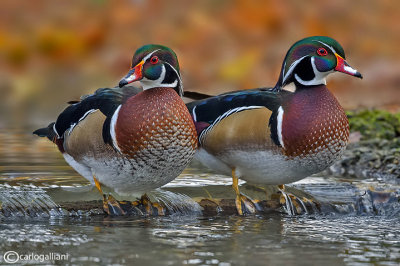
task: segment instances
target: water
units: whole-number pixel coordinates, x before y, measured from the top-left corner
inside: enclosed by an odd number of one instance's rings
[[[205,265],[334,265],[365,263],[388,265],[398,265],[400,256],[399,233],[399,218],[366,217],[344,216],[289,217],[275,214],[267,216],[243,217],[232,216],[208,218],[198,217],[166,217],[141,219],[133,218],[72,218],[29,221],[24,220],[6,221],[1,225],[0,238],[2,252],[12,250],[22,254],[29,252],[44,254],[50,252],[69,253],[69,262],[80,264],[84,262],[100,262],[104,264],[155,265],[180,265],[184,264]]]
[[[317,213],[292,216],[279,212],[241,217],[234,215],[203,216],[198,206],[192,199],[213,197],[233,198],[229,178],[217,175],[195,164],[189,168],[176,180],[162,189],[152,193],[152,197],[164,200],[175,210],[175,214],[167,217],[107,217],[85,212],[67,212],[59,208],[59,203],[66,201],[87,201],[100,199],[100,195],[81,177],[68,167],[51,143],[20,131],[0,132],[0,196],[3,206],[9,206],[10,217],[0,216],[0,261],[5,264],[3,254],[12,250],[20,255],[37,255],[27,263],[67,264],[162,265],[353,265],[400,265],[400,223],[399,182],[384,183],[374,180],[361,181],[328,177],[311,177],[293,185],[288,191],[294,188],[310,193],[318,202],[331,204]],[[242,182],[242,190],[256,197],[263,197],[263,192],[254,193]],[[44,256],[51,253],[53,257],[47,262]],[[65,255],[61,260],[54,260],[56,255]],[[12,260],[15,253],[7,253]],[[31,209],[23,208],[29,205]]]

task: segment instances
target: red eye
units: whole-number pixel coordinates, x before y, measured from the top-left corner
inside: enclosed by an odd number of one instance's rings
[[[150,60],[150,63],[153,64],[157,64],[159,60],[157,56],[153,56]]]
[[[322,56],[326,56],[328,53],[326,49],[324,48],[318,48],[317,53],[318,55]]]

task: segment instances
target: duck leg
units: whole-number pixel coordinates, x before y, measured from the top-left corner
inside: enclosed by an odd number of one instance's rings
[[[166,211],[164,206],[159,203],[155,202],[151,202],[150,198],[145,193],[141,198],[137,200],[132,202],[128,201],[119,201],[115,199],[112,195],[105,195],[102,190],[100,183],[94,175],[93,177],[96,187],[102,195],[103,199],[103,210],[109,215],[114,216],[118,216],[130,214],[135,215],[143,215],[145,214],[149,216],[161,216],[165,215]]]
[[[148,216],[164,216],[166,212],[165,207],[160,204],[160,203],[151,201],[147,194],[144,194],[141,198],[141,199],[137,201],[137,204],[143,207],[145,212]]]
[[[241,215],[248,213],[253,215],[256,211],[256,207],[254,202],[246,196],[240,193],[238,183],[238,178],[235,173],[235,169],[233,169],[232,172],[232,179],[233,181],[232,186],[235,192],[236,196],[235,203],[238,214]]]
[[[108,197],[103,193],[100,182],[99,182],[95,176],[93,176],[96,188],[98,189],[101,194],[103,198],[103,210],[109,215],[116,216],[125,215],[126,213],[122,208],[120,204],[112,195],[108,195]]]
[[[292,215],[300,214],[304,213],[308,213],[307,206],[304,204],[310,202],[312,205],[313,201],[310,199],[308,199],[304,197],[302,199],[298,197],[291,193],[287,192],[284,185],[279,185],[278,188],[281,193],[280,200],[280,204],[284,206],[283,207],[287,213],[287,214]]]

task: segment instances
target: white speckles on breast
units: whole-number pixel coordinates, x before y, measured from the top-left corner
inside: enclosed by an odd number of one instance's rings
[[[284,122],[284,141],[286,145],[284,152],[288,159],[296,162],[311,174],[321,171],[330,165],[341,156],[347,144],[349,133],[348,121],[344,111],[332,94],[324,87],[308,91],[306,89],[294,98],[288,108]]]

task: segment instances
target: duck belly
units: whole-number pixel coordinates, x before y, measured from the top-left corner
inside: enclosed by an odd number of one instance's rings
[[[94,176],[98,179],[100,183],[112,189],[119,194],[124,195],[139,195],[145,192],[162,186],[168,183],[177,177],[184,169],[190,161],[191,156],[183,156],[182,153],[177,154],[172,150],[166,150],[162,151],[163,155],[144,160],[135,158],[135,159],[118,156],[114,156],[104,157],[101,159],[90,156],[85,156],[80,159],[79,163],[89,168]],[[94,178],[85,176],[89,180]],[[150,153],[144,150],[143,153]]]
[[[273,185],[277,185],[291,183],[302,179],[312,174],[320,172],[322,168],[318,167],[312,160],[307,162],[303,160],[293,159],[289,159],[282,154],[269,151],[238,151],[236,150],[221,156],[220,159],[234,166],[236,175],[241,179],[256,184]]]
[[[185,168],[189,164],[194,153],[194,149],[187,147],[183,148],[172,145],[170,147],[161,149],[142,150],[133,158],[127,158],[105,146],[97,146],[94,153],[76,154],[64,154],[65,160],[80,174],[92,183],[94,183],[93,176],[103,185],[113,189],[116,192],[122,195],[139,195],[145,192],[162,186],[168,183],[177,177]]]
[[[216,172],[221,174],[230,176],[232,173],[232,169],[229,165],[222,161],[216,156],[210,153],[205,149],[203,148],[199,148],[194,156],[195,160],[199,161],[201,164],[210,169]]]
[[[293,161],[285,160],[284,156],[267,151],[234,151],[226,152],[217,156],[207,152],[207,150],[201,148],[196,152],[195,159],[197,160],[205,166],[218,173],[230,176],[232,175],[232,170],[235,170],[236,176],[243,180],[256,184],[276,185],[294,182],[303,178],[309,175],[309,171],[298,171],[297,164]]]

